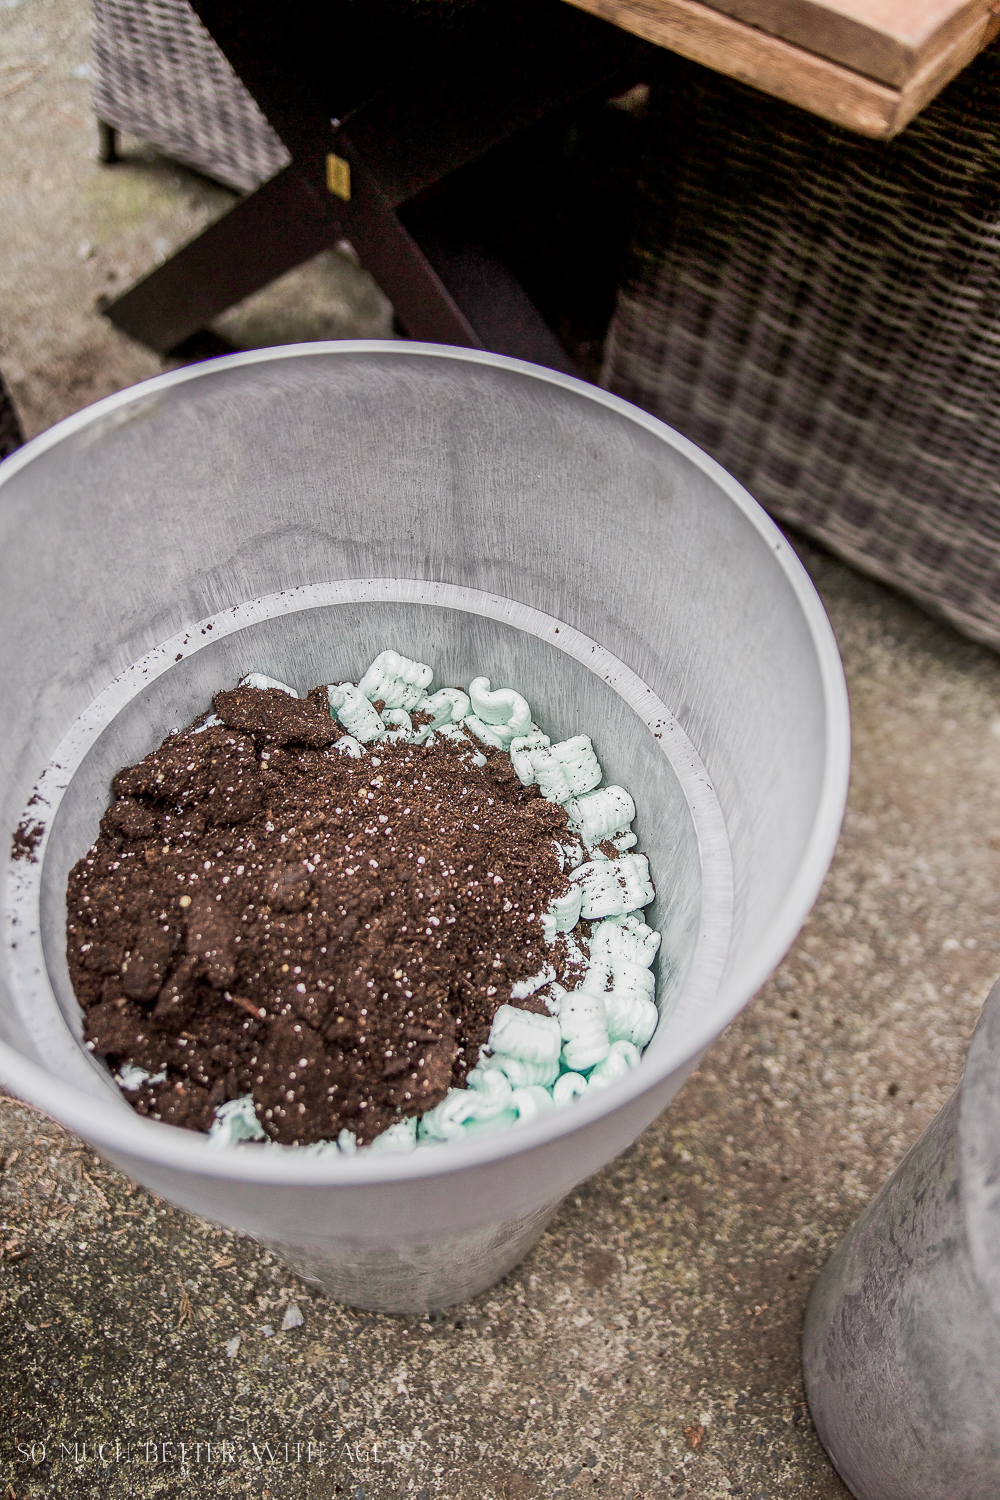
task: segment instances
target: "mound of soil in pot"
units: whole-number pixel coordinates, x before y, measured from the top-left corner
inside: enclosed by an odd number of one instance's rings
[[[237,689],[214,699],[219,724],[170,736],[151,755],[117,773],[97,841],[71,872],[68,888],[68,958],[75,993],[85,1010],[86,1045],[115,1065],[133,1062],[152,1076],[126,1095],[141,1114],[204,1132],[218,1104],[250,1092],[266,1134],[288,1145],[332,1139],[346,1126],[366,1143],[399,1118],[425,1112],[466,1079],[499,1005],[511,1002],[511,985],[551,965],[569,987],[579,975],[579,950],[560,937],[552,947],[544,943],[540,914],[568,887],[553,838],[569,838],[566,812],[520,783],[505,752],[438,736],[430,746],[382,742],[355,758],[335,748],[345,732],[331,719],[324,687],[301,700],[274,689]],[[512,1002],[545,1011],[538,998]]]

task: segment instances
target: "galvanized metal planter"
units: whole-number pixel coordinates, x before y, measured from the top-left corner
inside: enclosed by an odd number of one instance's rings
[[[1000,1491],[1000,982],[990,994],[972,1042],[962,1082],[829,1261],[813,1293],[808,1309],[803,1348],[807,1392],[816,1429],[840,1473],[859,1500],[995,1500]]]

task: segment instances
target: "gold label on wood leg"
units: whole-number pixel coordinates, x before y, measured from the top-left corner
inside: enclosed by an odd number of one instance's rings
[[[326,180],[329,191],[345,201],[351,201],[351,171],[349,162],[343,158],[333,153],[328,153],[326,159]]]

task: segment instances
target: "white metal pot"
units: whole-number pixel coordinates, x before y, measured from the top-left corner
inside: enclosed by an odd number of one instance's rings
[[[0,750],[0,791],[7,841],[23,830],[4,882],[0,1078],[166,1199],[268,1242],[294,1267],[339,1300],[384,1311],[421,1311],[460,1301],[496,1281],[526,1253],[566,1192],[628,1145],[670,1101],[706,1049],[780,961],[813,903],[836,843],[846,795],[850,747],[846,690],[833,634],[808,577],[777,529],[735,481],[685,439],[622,401],[572,378],[490,354],[407,343],[343,342],[258,351],[172,372],[94,405],[36,439],[0,466],[0,678],[5,721]],[[255,668],[302,687],[356,675],[386,645],[433,664],[437,683],[465,683],[481,672],[524,693],[552,737],[590,732],[609,778],[631,789],[659,898],[650,918],[665,932],[657,974],[663,1019],[638,1069],[609,1089],[508,1134],[392,1155],[315,1160],[249,1148],[220,1152],[199,1135],[135,1116],[103,1067],[85,1051],[64,957],[67,870],[93,840],[112,776],[206,706],[213,692]]]

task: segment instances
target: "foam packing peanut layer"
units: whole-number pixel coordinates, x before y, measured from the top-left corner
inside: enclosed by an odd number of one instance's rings
[[[591,1070],[588,1080],[588,1090],[607,1087],[624,1076],[639,1064],[641,1056],[639,1049],[628,1040],[619,1040],[612,1044],[605,1058]]]
[[[331,711],[351,736],[363,745],[382,739],[386,734],[386,728],[378,712],[371,701],[352,683],[329,685],[328,689]]]
[[[524,1087],[532,1085],[551,1087],[559,1075],[559,1060],[558,1055],[552,1062],[531,1062],[501,1054],[497,1054],[480,1065],[487,1071],[494,1071],[502,1074],[513,1087]]]
[[[407,1153],[416,1149],[418,1119],[414,1116],[402,1120],[390,1126],[370,1143],[370,1149],[377,1152],[392,1153]]]
[[[615,860],[589,861],[573,871],[569,878],[580,885],[582,892],[581,915],[588,920],[624,915],[649,904],[654,899],[655,893],[650,878],[647,856],[626,854]]]
[[[494,1016],[488,1045],[493,1051],[531,1063],[549,1063],[558,1061],[561,1043],[560,1024],[554,1017],[543,1016],[507,1005],[501,1005]]]
[[[558,1107],[563,1107],[571,1103],[576,1098],[586,1092],[588,1085],[587,1079],[580,1073],[569,1071],[560,1075],[554,1085],[552,1091],[554,1104]]]
[[[518,1120],[531,1120],[552,1111],[555,1107],[551,1092],[546,1088],[537,1085],[514,1089],[512,1093],[512,1105],[516,1111]]]
[[[603,774],[589,736],[580,735],[562,742],[528,752],[533,777],[546,799],[561,804],[594,788],[599,784]]]
[[[586,1072],[607,1057],[610,1046],[604,997],[606,975],[591,968],[582,986],[571,992],[562,991],[556,997],[558,1020],[563,1041],[562,1060],[568,1070]],[[553,992],[561,991],[561,987],[553,985]]]
[[[507,1085],[506,1092],[498,1095],[488,1095],[479,1089],[452,1089],[443,1101],[420,1118],[417,1134],[419,1142],[449,1141],[490,1130],[503,1129],[515,1123],[518,1114],[513,1106],[513,1090],[505,1079]]]
[[[495,1067],[488,1067],[481,1063],[467,1074],[467,1087],[483,1094],[494,1100],[499,1100],[502,1107],[507,1107],[512,1086],[505,1073]]]
[[[532,727],[530,706],[522,696],[509,687],[490,692],[490,680],[484,676],[470,682],[469,691],[472,713],[466,719],[467,726],[481,739],[499,748],[508,748],[515,738],[523,737]]]
[[[462,727],[472,734],[482,743],[492,748],[499,749],[505,749],[504,739],[501,728],[493,726],[483,721],[476,714],[469,714],[462,720]]]
[[[551,944],[559,932],[571,932],[576,926],[581,916],[583,893],[579,886],[571,886],[570,892],[554,899],[546,913],[542,915],[542,920],[546,941]]]
[[[636,836],[630,832],[630,825],[635,816],[635,804],[629,793],[619,786],[608,786],[568,800],[564,805],[572,823],[578,827],[583,842],[590,847],[607,840],[617,841],[626,837],[631,840],[630,847],[636,842]]]
[[[645,1046],[652,1037],[659,1019],[657,1008],[649,996],[623,989],[616,988],[605,995],[605,1010],[609,1040],[614,1043],[620,1040],[625,1040],[640,1048]],[[643,970],[644,974],[652,981],[652,976]]]
[[[399,655],[395,651],[385,650],[374,660],[358,684],[358,691],[373,703],[381,699],[386,709],[412,710],[417,707],[433,677],[432,668]]]
[[[587,964],[581,984],[569,992],[557,983],[551,966],[511,984],[511,999],[540,994],[553,1014],[542,1015],[506,1003],[497,1007],[488,1040],[462,1088],[453,1088],[431,1111],[397,1121],[363,1149],[391,1153],[501,1131],[567,1106],[593,1090],[607,1088],[635,1067],[659,1020],[651,965],[662,939],[636,914],[654,899],[647,857],[623,852],[636,844],[634,799],[621,786],[600,787],[603,772],[589,736],[580,734],[554,744],[532,719],[529,702],[511,687],[492,688],[487,676],[474,678],[467,691],[447,686],[430,693],[432,668],[386,649],[376,657],[358,683],[344,682],[328,686],[331,716],[348,732],[331,747],[339,753],[361,758],[385,739],[428,745],[439,734],[465,743],[475,765],[487,762],[475,743],[506,752],[523,787],[537,785],[544,799],[565,807],[574,837],[555,843],[570,886],[541,917],[547,942],[565,941]],[[217,1147],[255,1142],[270,1150],[291,1149],[266,1140],[249,1095],[219,1106],[209,1135]],[[344,1129],[337,1140],[297,1149],[313,1154],[354,1154],[359,1148],[352,1132]],[[240,686],[277,689],[298,697],[291,687],[259,673],[250,673]],[[599,846],[610,841],[619,853],[610,857]],[[578,929],[581,920],[596,924],[588,935]],[[122,1072],[122,1087],[134,1086],[133,1077]]]
[[[509,748],[512,765],[522,784],[526,786],[534,782],[535,774],[531,758],[532,751],[548,748],[551,744],[550,738],[537,729],[527,734],[513,738]]]
[[[591,961],[616,969],[616,965],[623,963],[649,967],[655,957],[661,942],[660,934],[633,915],[611,918],[602,921],[591,935]]]
[[[252,1095],[248,1094],[222,1104],[217,1108],[214,1121],[209,1132],[209,1139],[214,1146],[228,1146],[244,1140],[265,1140],[265,1133],[256,1116]]]
[[[411,741],[416,744],[422,743],[431,735],[445,726],[458,723],[466,717],[470,710],[470,700],[468,695],[457,689],[444,688],[433,694],[422,698],[416,706],[416,711],[431,715],[431,722],[411,732]]]
[[[387,730],[386,739],[390,741],[401,740],[412,741],[412,722],[409,714],[404,709],[398,708],[396,709],[385,709],[381,715],[382,721]]]

